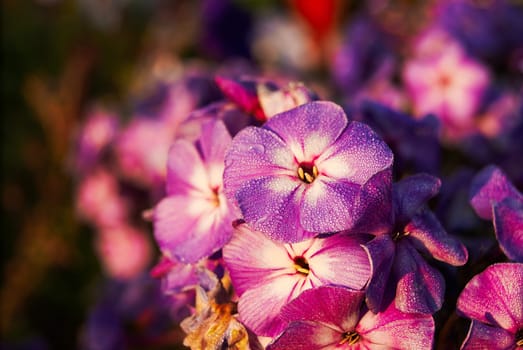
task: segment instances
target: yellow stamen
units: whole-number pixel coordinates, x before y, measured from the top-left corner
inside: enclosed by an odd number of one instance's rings
[[[353,345],[357,343],[359,341],[360,337],[358,333],[354,331],[343,333],[341,341],[337,344],[341,345],[346,343],[349,345]]]

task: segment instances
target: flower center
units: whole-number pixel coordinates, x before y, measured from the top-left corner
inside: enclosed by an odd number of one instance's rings
[[[309,274],[310,270],[309,264],[308,263],[306,259],[302,256],[298,256],[293,259],[294,265],[296,272],[302,274],[306,276]]]
[[[298,173],[298,177],[304,182],[308,184],[312,183],[318,175],[318,171],[317,167],[313,163],[307,162],[303,162],[299,164],[299,165],[297,173]]]
[[[342,334],[342,338],[338,345],[341,345],[346,343],[349,345],[353,345],[357,343],[359,341],[360,337],[358,333],[354,331],[350,331]]]
[[[523,347],[523,328],[521,329],[519,329],[516,333],[516,346],[521,347],[519,346]]]

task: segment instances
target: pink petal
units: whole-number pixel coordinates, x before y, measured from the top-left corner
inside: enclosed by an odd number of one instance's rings
[[[515,334],[508,332],[504,329],[484,324],[473,320],[470,326],[468,334],[461,347],[461,350],[481,350],[485,349],[492,350],[510,350],[515,349]]]
[[[487,324],[503,328],[513,333],[523,326],[523,264],[515,263],[498,263],[490,266],[482,272],[471,279],[465,287],[458,299],[457,308],[462,314],[474,320]]]
[[[168,154],[166,187],[168,196],[178,194],[183,195],[195,192],[199,192],[203,195],[207,194],[211,195],[212,193],[207,172],[200,155],[193,144],[186,140],[177,140],[171,146]]]
[[[518,201],[511,198],[507,198],[499,203],[494,204],[493,209],[495,232],[501,248],[506,255],[512,260],[523,263],[523,201]]]
[[[342,337],[342,333],[335,329],[331,328],[327,325],[310,321],[293,322],[288,328],[268,345],[267,350],[335,350],[340,348],[338,345]]]
[[[203,158],[206,164],[211,188],[218,188],[222,186],[222,181],[223,175],[225,154],[231,143],[231,138],[223,122],[219,120],[212,120],[202,125],[202,133],[199,141],[200,143]]]

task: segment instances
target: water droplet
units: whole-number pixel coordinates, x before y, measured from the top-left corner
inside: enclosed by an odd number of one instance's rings
[[[254,144],[249,147],[249,151],[253,151],[258,154],[264,154],[265,152],[265,146],[261,144]]]

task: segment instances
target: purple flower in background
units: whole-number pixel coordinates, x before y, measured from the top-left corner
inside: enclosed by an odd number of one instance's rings
[[[247,224],[240,224],[236,228],[233,238],[223,249],[223,257],[230,274],[233,285],[240,298],[238,308],[241,321],[258,335],[275,336],[282,328],[283,324],[277,317],[282,307],[305,290],[327,284],[343,285],[355,289],[362,289],[366,284],[370,276],[370,266],[368,257],[361,245],[365,239],[357,235],[336,234],[326,238],[315,238],[295,244],[285,244],[273,241],[260,232],[252,230]]]
[[[441,121],[445,137],[451,140],[459,139],[475,130],[474,118],[479,109],[484,94],[489,83],[489,73],[486,68],[466,54],[459,44],[437,30],[433,30],[426,33],[418,44],[416,56],[407,61],[404,68],[403,77],[406,87],[412,99],[414,109],[417,117],[431,113],[436,115]]]
[[[351,228],[361,215],[366,203],[362,196],[363,188],[372,186],[387,192],[390,187],[393,156],[387,145],[366,125],[356,122],[349,122],[341,107],[329,102],[311,102],[275,116],[265,123],[263,127],[248,127],[236,135],[225,159],[224,182],[226,193],[239,207],[245,220],[255,229],[263,232],[273,239],[286,242],[298,242],[317,234]]]
[[[496,236],[502,251],[512,260],[519,262],[523,262],[523,196],[512,184],[501,170],[495,166],[488,166],[479,173],[473,180],[471,187],[470,198],[470,202],[475,211],[482,219],[493,219]]]
[[[523,264],[517,263],[499,263],[490,266],[479,274],[473,277],[465,287],[458,299],[457,308],[462,315],[472,320],[468,334],[460,349],[466,350],[471,349],[520,349],[523,345]]]
[[[441,308],[444,296],[445,282],[439,271],[428,264],[421,254],[426,255],[455,266],[460,266],[466,263],[468,256],[466,248],[456,239],[448,235],[434,214],[425,207],[426,202],[438,192],[440,185],[439,179],[426,174],[419,174],[404,179],[394,185],[392,203],[394,214],[394,223],[390,228],[387,234],[379,235],[365,246],[371,258],[373,269],[373,276],[367,290],[367,303],[370,309],[375,312],[382,311],[393,299],[397,308],[404,312],[427,313],[433,313]],[[385,207],[390,204],[384,203]]]
[[[282,309],[281,318],[288,324],[284,331],[266,348],[270,350],[325,350],[348,349],[398,349],[407,350],[430,349],[432,345],[434,333],[434,321],[430,315],[404,313],[396,309],[393,304],[381,313],[375,314],[369,311],[362,315],[361,310],[364,292],[350,290],[346,288],[330,286],[323,286],[318,288],[305,291]]]
[[[439,121],[434,115],[429,115],[417,120],[408,115],[381,104],[369,101],[365,101],[361,106],[358,119],[372,127],[387,143],[393,151],[395,156],[395,162],[394,167],[395,171],[405,172],[411,169],[417,172],[428,172],[435,175],[439,170],[440,160],[440,148],[438,138]]]
[[[209,255],[218,250],[230,239],[232,232],[231,222],[237,218],[237,214],[224,195],[222,182],[224,153],[232,141],[222,121],[211,121],[203,126],[201,137],[196,144],[183,140],[178,140],[170,147],[167,174],[167,196],[154,208],[154,234],[160,248],[164,255],[176,258],[183,262],[195,262]]]

